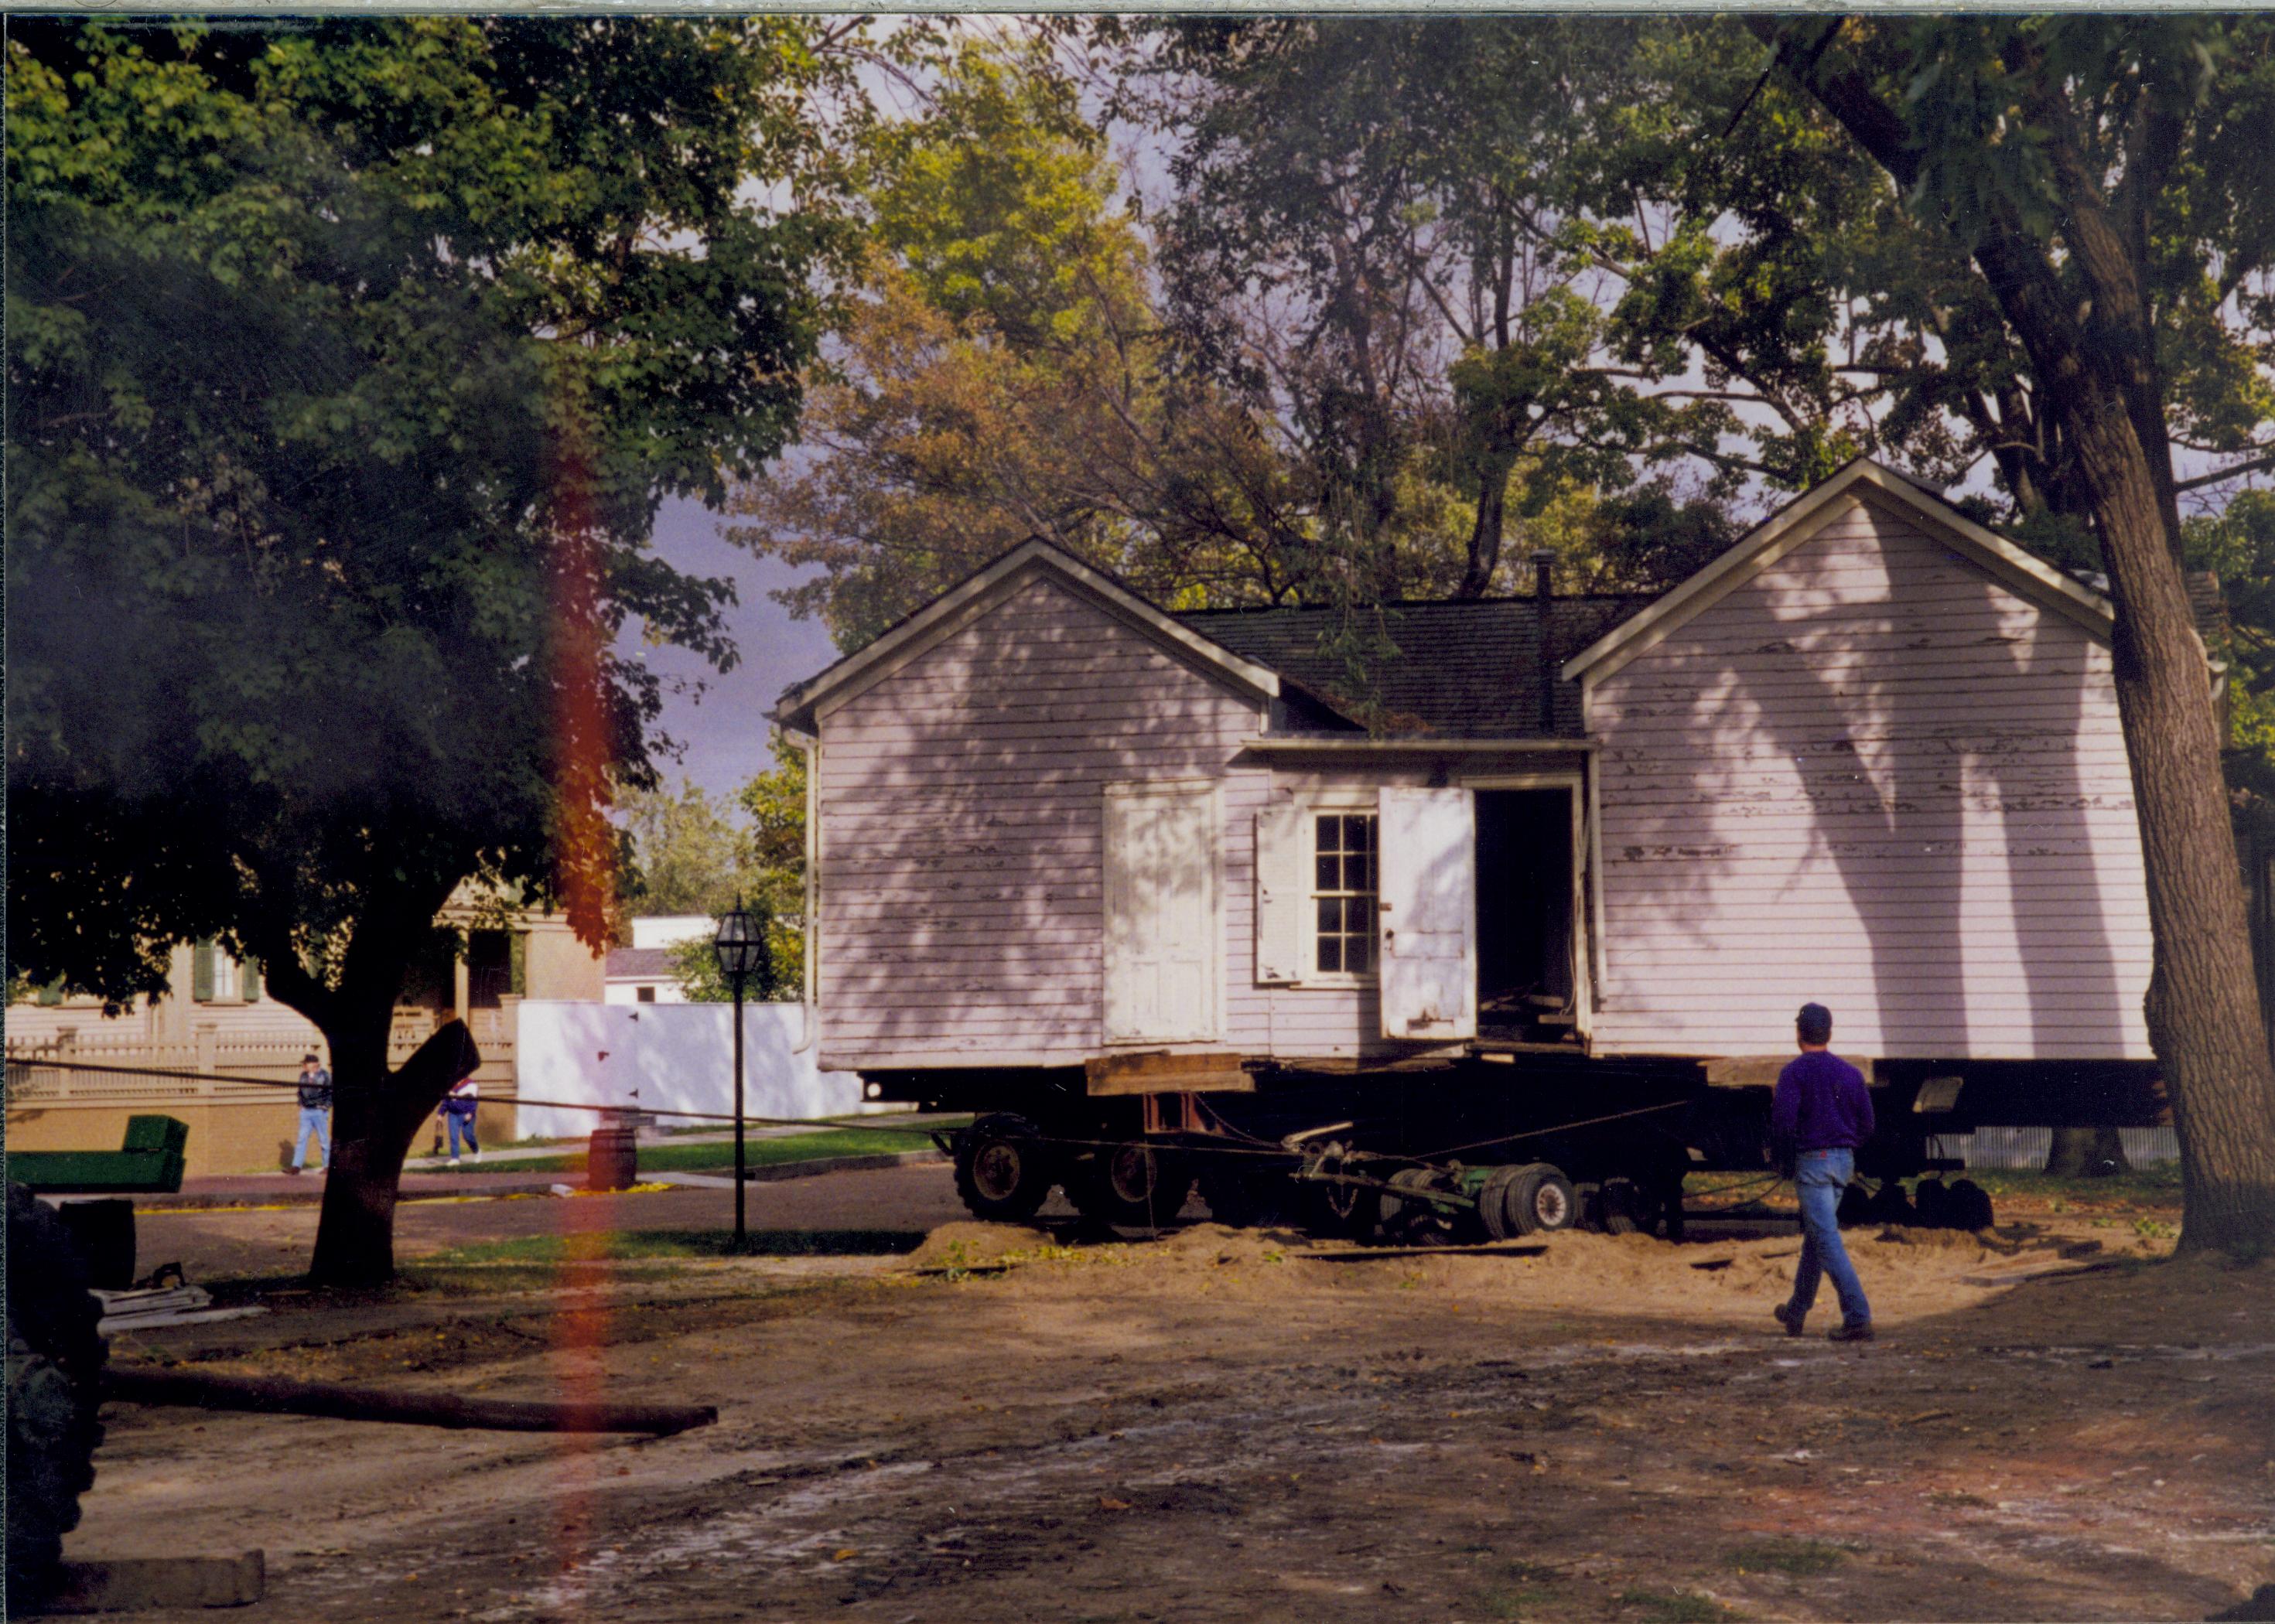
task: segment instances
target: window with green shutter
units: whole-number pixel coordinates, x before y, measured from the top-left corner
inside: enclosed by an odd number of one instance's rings
[[[239,964],[239,992],[242,1001],[248,1003],[258,1001],[261,995],[261,981],[257,963],[248,961]]]
[[[525,931],[514,931],[510,936],[508,991],[511,995],[525,995],[526,989],[526,952],[528,934]]]
[[[211,1002],[215,999],[218,950],[215,943],[209,939],[198,941],[193,946],[192,972],[192,997],[195,1002]]]

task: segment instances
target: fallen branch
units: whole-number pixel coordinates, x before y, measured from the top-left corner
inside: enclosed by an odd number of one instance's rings
[[[118,1401],[274,1414],[291,1414],[452,1428],[556,1432],[629,1432],[666,1436],[716,1422],[714,1406],[577,1403],[481,1399],[448,1394],[409,1393],[367,1386],[112,1364],[104,1376],[105,1399]]]

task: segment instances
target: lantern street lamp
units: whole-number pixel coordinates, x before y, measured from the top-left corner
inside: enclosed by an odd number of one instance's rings
[[[720,919],[713,945],[719,971],[731,986],[733,1001],[733,1048],[735,1115],[735,1250],[738,1256],[746,1250],[744,1046],[744,1000],[747,978],[765,972],[767,956],[763,921],[745,910],[739,895],[734,910]]]

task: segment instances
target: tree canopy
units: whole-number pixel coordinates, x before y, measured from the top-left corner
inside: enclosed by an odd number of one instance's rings
[[[326,1031],[341,1084],[341,1167],[328,1195],[320,1270],[352,1205],[379,1215],[429,1077],[389,1080],[384,1045],[401,975],[442,903],[467,881],[560,903],[589,941],[606,933],[616,840],[605,815],[616,786],[649,784],[657,686],[613,645],[626,625],[728,666],[724,584],[687,577],[652,553],[647,529],[667,495],[716,501],[790,437],[824,318],[817,274],[838,250],[834,170],[817,112],[835,75],[798,22],[424,18],[154,28],[97,21],[19,24],[9,31],[7,563],[14,622],[8,697],[11,967],[117,999],[161,987],[170,942],[206,935],[263,964],[269,990]],[[385,1272],[381,1244],[332,1258],[344,1273]]]

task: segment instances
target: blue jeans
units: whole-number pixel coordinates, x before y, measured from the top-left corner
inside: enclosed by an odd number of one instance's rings
[[[465,1149],[479,1153],[480,1148],[475,1137],[475,1118],[471,1114],[463,1115],[453,1112],[446,1114],[450,1157],[457,1159],[460,1153],[460,1142],[462,1134]]]
[[[328,1166],[330,1159],[329,1107],[302,1107],[299,1111],[299,1131],[294,1159],[296,1167],[307,1167],[306,1151],[310,1138],[314,1137],[319,1146],[319,1166]]]
[[[1806,1314],[1815,1301],[1821,1274],[1832,1278],[1846,1326],[1859,1326],[1871,1323],[1871,1307],[1843,1245],[1837,1221],[1839,1199],[1854,1175],[1854,1152],[1849,1149],[1809,1151],[1799,1155],[1795,1180],[1802,1216],[1803,1246],[1788,1309],[1797,1316]]]

